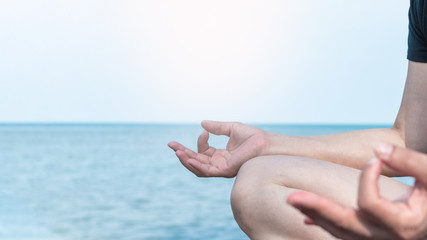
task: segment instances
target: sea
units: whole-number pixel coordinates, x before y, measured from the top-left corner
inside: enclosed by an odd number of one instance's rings
[[[170,140],[178,141],[195,150],[197,138],[203,129],[197,124],[177,124],[173,125],[161,124],[0,124],[0,239],[27,240],[121,240],[182,240],[225,240],[248,239],[241,231],[233,218],[229,197],[234,179],[214,178],[198,178],[184,168],[167,145]],[[304,136],[330,134],[362,129],[390,127],[385,125],[255,125],[262,129],[283,134]],[[209,142],[216,147],[225,147],[227,140],[225,136],[212,136]],[[409,184],[414,183],[412,178],[400,179]]]

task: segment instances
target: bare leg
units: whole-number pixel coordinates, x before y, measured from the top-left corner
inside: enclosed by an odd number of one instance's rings
[[[231,204],[236,221],[244,232],[252,239],[268,240],[281,239],[334,239],[329,233],[317,227],[303,225],[303,215],[286,203],[286,199],[289,194],[297,189],[312,192],[329,198],[347,206],[356,206],[358,182],[360,171],[355,169],[323,161],[306,158],[289,156],[266,156],[250,160],[241,167],[235,181],[231,197]],[[381,177],[379,182],[382,195],[390,199],[398,197],[409,189],[407,185],[386,177]]]

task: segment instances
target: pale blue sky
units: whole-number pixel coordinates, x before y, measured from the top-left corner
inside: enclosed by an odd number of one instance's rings
[[[97,0],[87,1],[67,1],[16,0],[0,2],[0,122],[198,122],[203,119],[208,119],[274,123],[392,123],[399,107],[406,73],[407,17],[409,1],[395,0],[366,0],[354,1],[332,0],[276,0],[272,1],[234,0],[120,1]]]

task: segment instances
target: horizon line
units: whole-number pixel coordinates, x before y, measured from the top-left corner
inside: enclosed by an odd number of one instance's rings
[[[113,121],[109,122],[95,121],[78,121],[74,122],[58,121],[27,121],[13,121],[1,122],[0,120],[0,126],[33,126],[42,125],[40,126],[53,125],[61,126],[84,125],[91,126],[98,125],[102,125],[106,126],[108,125],[112,126],[117,125],[151,125],[200,125],[200,122],[162,122],[158,121],[156,122],[152,121],[148,122],[118,122]],[[331,123],[321,122],[317,123],[313,122],[301,122],[297,123],[293,122],[242,122],[250,125],[272,125],[270,126],[278,125],[301,126],[392,126],[394,123],[347,123],[329,122]]]

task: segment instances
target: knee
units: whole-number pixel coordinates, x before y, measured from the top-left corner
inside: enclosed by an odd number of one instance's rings
[[[271,185],[278,185],[284,187],[294,187],[294,183],[298,182],[298,181],[307,169],[302,163],[302,162],[298,157],[290,156],[265,156],[255,158],[248,161],[240,168],[235,180],[231,196],[231,201],[232,205],[237,207],[243,203],[254,198],[258,198],[263,197],[257,193],[259,193],[267,187]]]
[[[260,201],[261,194],[258,193],[261,191],[262,180],[259,181],[261,177],[259,171],[257,171],[257,167],[262,160],[255,158],[245,163],[240,169],[236,177],[231,194],[231,205],[234,217],[236,221],[240,227],[248,236],[252,236],[253,226],[255,225],[256,215],[255,211],[256,207],[256,203]]]
[[[243,164],[238,173],[235,180],[233,187],[231,196],[231,200],[232,206],[239,206],[247,200],[254,197],[256,192],[260,190],[259,186],[263,184],[265,180],[262,176],[260,169],[260,165],[263,160],[262,158],[256,158],[250,160],[244,164]]]
[[[315,174],[318,168],[322,167],[322,162],[315,160],[303,159],[299,157],[287,156],[267,156],[252,159],[244,164],[240,169],[236,177],[231,196],[231,204],[234,216],[236,221],[242,230],[252,239],[330,239],[330,236],[321,230],[306,229],[306,226],[301,224],[303,217],[297,210],[286,204],[286,197],[296,189],[310,191],[321,176],[321,174]]]
[[[266,184],[268,180],[263,168],[266,168],[266,164],[264,164],[266,160],[264,157],[259,157],[250,160],[244,164],[240,168],[235,180],[231,196],[231,202],[232,206],[240,207],[241,203],[246,203],[247,201],[252,199],[258,195],[256,193],[262,190],[261,186]]]
[[[260,234],[260,228],[264,223],[266,219],[262,219],[266,212],[271,210],[268,206],[270,202],[275,198],[274,189],[279,186],[284,192],[287,185],[280,182],[287,182],[282,176],[278,176],[279,173],[284,173],[284,175],[289,175],[287,169],[280,169],[280,171],[274,171],[276,170],[274,157],[259,157],[246,162],[240,169],[236,178],[231,195],[231,204],[234,216],[236,221],[244,232],[252,238],[255,238],[254,233]],[[295,161],[292,156],[285,160],[291,162]]]

